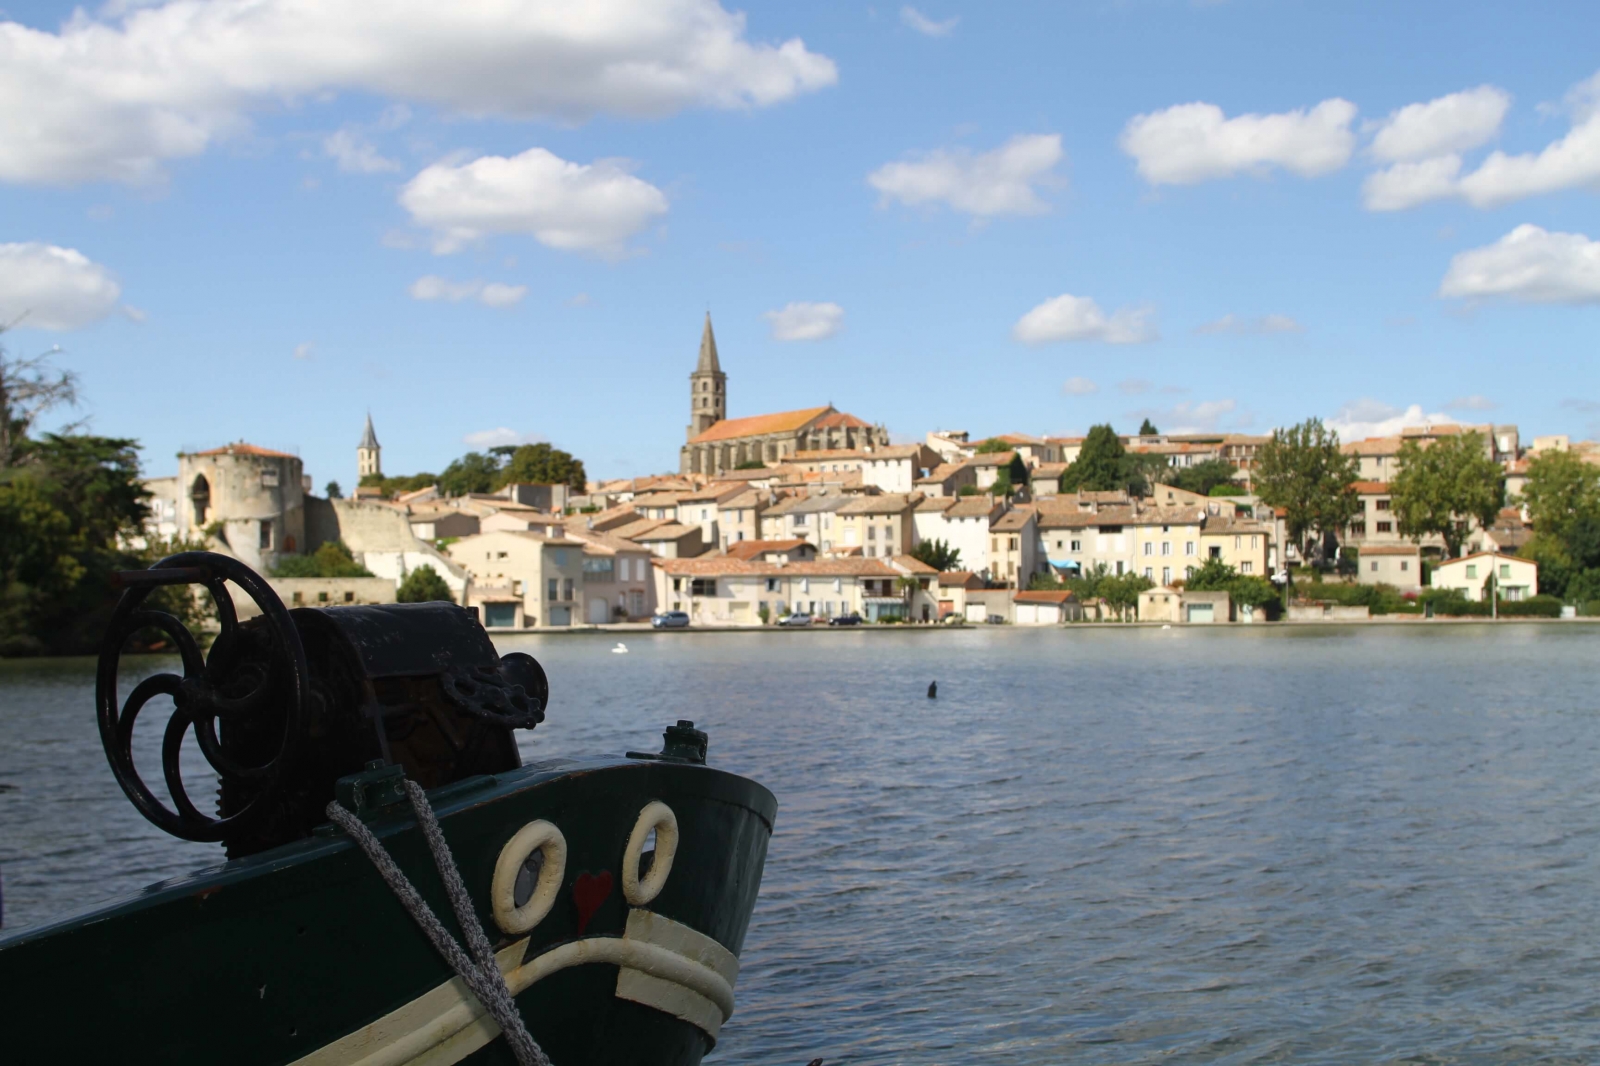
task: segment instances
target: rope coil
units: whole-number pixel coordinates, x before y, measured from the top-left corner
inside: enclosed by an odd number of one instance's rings
[[[441,879],[471,951],[471,957],[451,935],[369,828],[335,800],[325,809],[329,819],[345,831],[364,852],[420,929],[498,1024],[519,1066],[551,1066],[550,1061],[528,1032],[513,997],[504,980],[438,822],[422,788],[408,778],[405,787]]]

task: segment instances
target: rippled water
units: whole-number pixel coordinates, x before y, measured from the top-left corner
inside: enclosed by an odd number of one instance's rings
[[[654,743],[663,724],[687,716],[709,729],[712,763],[761,779],[779,796],[780,811],[761,899],[744,951],[737,1010],[712,1061],[800,1065],[817,1056],[831,1063],[1589,1063],[1600,1059],[1600,697],[1594,682],[1600,630],[1582,626],[1488,626],[640,635],[614,656],[608,639],[569,636],[502,641],[537,654],[550,670],[555,706],[524,752],[612,752]],[[0,784],[0,855],[9,930],[215,859],[215,848],[168,841],[132,812],[106,771],[93,726],[88,663],[0,663]]]

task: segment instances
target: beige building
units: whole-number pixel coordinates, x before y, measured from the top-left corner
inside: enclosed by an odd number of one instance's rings
[[[941,457],[925,444],[897,446],[869,447],[811,452],[801,451],[794,454],[788,464],[803,473],[859,473],[861,484],[887,493],[910,493],[918,482],[941,464]]]
[[[498,626],[515,614],[506,606],[510,602],[520,603],[520,625],[529,628],[566,627],[583,620],[584,543],[566,538],[553,538],[527,531],[497,531],[467,537],[450,544],[446,550],[451,560],[472,574],[473,587],[468,596],[468,606],[480,606],[486,625]]]
[[[924,498],[913,511],[914,545],[929,541],[940,540],[959,552],[959,565],[963,569],[987,576],[991,572],[990,535],[991,522],[1005,512],[1005,505],[986,494],[964,496]]]
[[[1358,581],[1362,584],[1374,585],[1383,584],[1393,586],[1403,593],[1420,591],[1422,584],[1422,562],[1420,548],[1413,544],[1363,545],[1358,551]]]
[[[242,442],[204,451],[179,454],[179,473],[173,487],[178,498],[172,502],[179,535],[187,539],[201,539],[214,530],[233,555],[260,573],[269,573],[281,555],[300,554],[307,550],[306,521],[307,480],[299,457]]]
[[[916,506],[923,498],[917,493],[887,493],[880,495],[864,495],[848,499],[834,514],[835,530],[832,550],[840,552],[858,548],[865,557],[889,557],[908,554],[915,546],[914,515]]]
[[[1103,565],[1110,574],[1139,573],[1157,584],[1166,585],[1184,578],[1202,563],[1201,534],[1206,514],[1197,508],[1145,506],[1139,503],[1107,504],[1068,496],[1039,501],[1038,535],[1043,557],[1057,573],[1086,572]]]
[[[1519,601],[1538,595],[1538,566],[1534,561],[1510,555],[1479,553],[1441,563],[1435,567],[1431,577],[1431,585],[1437,589],[1457,589],[1464,593],[1467,599],[1475,601],[1487,600],[1489,596],[1487,589],[1496,588],[1502,601]]]
[[[952,616],[966,620],[969,593],[981,592],[988,587],[982,577],[970,571],[946,571],[938,574],[934,587],[937,600],[937,617],[941,622]]]
[[[1039,559],[1039,537],[1036,511],[1029,507],[1017,507],[1002,514],[990,522],[990,534],[989,571],[991,580],[1004,583],[1013,588],[1025,590],[1033,574],[1048,571],[1048,564]]]
[[[583,619],[591,624],[646,620],[656,611],[655,582],[650,553],[641,545],[610,534],[583,531],[570,534],[570,539],[582,541],[583,597]]]
[[[838,511],[857,497],[835,494],[786,496],[764,510],[760,518],[762,540],[800,539],[812,543],[825,553],[834,551],[838,543],[839,527],[836,517]]]
[[[965,488],[977,489],[975,471],[963,461],[959,463],[944,462],[934,468],[914,482],[914,489],[927,497],[955,497]]]
[[[1055,625],[1082,618],[1083,610],[1072,592],[1064,590],[1018,591],[1013,597],[1013,623],[1020,626]]]
[[[1182,591],[1166,586],[1158,586],[1139,593],[1137,609],[1139,621],[1190,624],[1208,624],[1232,620],[1231,596],[1225,591]]]
[[[1211,558],[1219,559],[1242,575],[1269,576],[1270,526],[1253,519],[1219,515],[1206,515],[1200,532],[1202,561]]]

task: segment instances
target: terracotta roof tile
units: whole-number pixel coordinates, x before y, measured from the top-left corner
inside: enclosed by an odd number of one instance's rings
[[[802,429],[829,412],[829,408],[825,406],[793,411],[723,420],[716,423],[689,441],[690,444],[705,443],[768,434],[794,432]]]
[[[232,455],[246,455],[260,457],[289,458],[299,458],[292,454],[273,450],[240,441],[216,448],[198,452],[193,454],[201,456]]]

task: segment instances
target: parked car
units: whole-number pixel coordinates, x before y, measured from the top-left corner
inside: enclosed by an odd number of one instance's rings
[[[829,620],[829,626],[854,626],[863,624],[863,619],[856,613],[852,612],[847,614],[837,616]]]
[[[690,616],[684,611],[666,611],[652,617],[651,624],[653,628],[659,629],[688,627],[690,623]]]
[[[810,614],[797,613],[791,614],[780,620],[779,625],[783,626],[802,627],[807,627],[811,625],[813,620]]]

